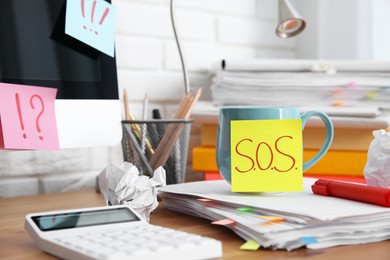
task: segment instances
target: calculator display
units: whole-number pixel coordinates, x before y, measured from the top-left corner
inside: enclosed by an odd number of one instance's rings
[[[36,225],[40,228],[41,231],[48,231],[66,229],[90,226],[120,223],[138,221],[140,220],[130,209],[126,208],[107,208],[107,209],[87,211],[79,211],[56,214],[44,215],[31,217]]]

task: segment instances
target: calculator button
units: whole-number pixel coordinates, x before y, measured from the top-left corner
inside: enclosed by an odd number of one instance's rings
[[[109,254],[105,254],[99,255],[100,257],[98,258],[103,259],[129,259],[130,257],[130,255],[122,252],[113,252]]]
[[[160,246],[155,248],[154,251],[157,253],[164,253],[171,252],[175,250],[175,247],[171,245],[160,245]]]
[[[129,243],[128,245],[122,247],[121,250],[125,251],[126,252],[131,254],[132,252],[138,249],[138,246]]]
[[[146,256],[152,254],[152,251],[148,249],[144,248],[142,248],[131,252],[131,256],[136,257]]]

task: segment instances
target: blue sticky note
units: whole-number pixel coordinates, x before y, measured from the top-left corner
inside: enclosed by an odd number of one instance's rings
[[[114,42],[116,10],[113,5],[103,0],[67,0],[66,8],[65,33],[106,54],[114,58]]]
[[[317,243],[317,241],[315,237],[301,237],[301,240],[306,244],[310,244]]]

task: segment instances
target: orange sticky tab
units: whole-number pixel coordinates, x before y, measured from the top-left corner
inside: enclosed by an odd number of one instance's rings
[[[335,106],[339,106],[337,107],[344,106],[344,102],[342,101],[334,101],[332,105]]]
[[[273,221],[277,220],[284,221],[284,219],[280,217],[274,216],[258,216],[259,218],[267,220]]]
[[[222,219],[224,220],[220,220],[212,222],[211,224],[220,225],[225,225],[223,226],[233,224],[236,222],[230,219]]]
[[[276,224],[286,221],[283,218],[275,216],[260,216],[258,217],[265,220],[269,220],[266,222],[261,224],[260,226],[263,226]]]
[[[266,226],[278,224],[284,222],[284,220],[270,220],[272,221],[268,221],[264,223],[260,224],[260,226]]]

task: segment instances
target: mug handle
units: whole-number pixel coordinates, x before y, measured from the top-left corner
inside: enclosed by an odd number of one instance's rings
[[[326,139],[318,153],[309,160],[308,161],[303,163],[303,172],[310,168],[311,167],[319,161],[326,153],[331,145],[333,138],[334,134],[334,130],[333,125],[329,117],[324,113],[320,111],[309,111],[307,112],[306,112],[301,115],[302,123],[302,130],[303,130],[308,119],[313,116],[318,116],[324,122],[326,130]]]

